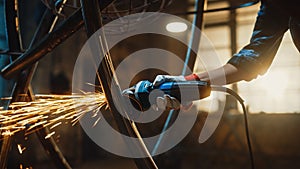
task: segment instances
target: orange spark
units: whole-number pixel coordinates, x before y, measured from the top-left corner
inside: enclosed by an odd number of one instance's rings
[[[0,132],[1,136],[10,136],[20,131],[24,130],[27,134],[42,128],[48,126],[52,129],[60,125],[64,122],[69,121],[74,125],[87,113],[92,111],[93,117],[97,116],[98,111],[103,107],[106,108],[106,99],[104,93],[90,93],[86,92],[82,94],[72,95],[36,95],[36,100],[29,102],[15,102],[10,105],[8,110],[0,110]],[[101,119],[97,119],[96,124]]]
[[[47,139],[54,135],[55,133],[55,131],[54,131],[50,133],[45,136],[45,139]]]
[[[21,144],[17,144],[17,147],[20,154],[22,154],[26,148],[27,147],[24,147],[22,148]]]

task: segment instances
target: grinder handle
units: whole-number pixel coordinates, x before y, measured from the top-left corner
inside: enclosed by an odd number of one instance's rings
[[[184,98],[185,101],[193,101],[205,98],[209,96],[210,96],[211,90],[211,88],[209,82],[201,81],[176,81],[174,82],[166,82],[155,88],[153,89],[158,89],[162,91],[166,94],[168,94],[173,97],[178,98],[176,99],[181,100],[181,93],[185,95],[182,98]]]

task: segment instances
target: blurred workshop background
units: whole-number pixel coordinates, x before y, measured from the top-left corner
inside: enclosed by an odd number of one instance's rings
[[[228,86],[236,91],[245,101],[249,115],[249,126],[253,149],[256,169],[268,168],[273,169],[287,168],[292,169],[300,168],[300,147],[299,140],[300,130],[299,126],[300,122],[300,60],[299,53],[293,44],[289,31],[284,38],[273,64],[266,74],[250,82],[241,82]],[[226,95],[226,106],[220,123],[213,135],[203,144],[198,143],[199,134],[208,113],[219,108],[217,103],[211,107],[206,105],[213,98],[207,98],[194,105],[199,109],[198,118],[190,133],[179,144],[169,151],[154,158],[160,168],[167,169],[245,169],[250,168],[249,154],[246,141],[243,116],[241,107],[233,97]],[[230,10],[224,10],[204,13],[202,31],[212,43],[214,48],[200,42],[200,55],[208,55],[213,52],[217,53],[222,63],[226,63],[228,59],[249,41],[259,7],[259,2],[251,5]],[[80,49],[87,39],[83,28],[40,61],[32,81],[33,93],[44,94],[71,94],[73,68]],[[94,168],[113,169],[131,169],[136,168],[133,159],[120,157],[107,152],[95,144],[83,131],[80,125],[65,124],[58,127],[54,136],[64,155],[74,169],[90,169]],[[9,169],[17,167],[42,169],[55,168],[53,164],[34,133],[24,138],[19,135],[14,138],[8,162]],[[46,6],[39,0],[21,0],[21,18],[20,23],[23,27],[22,34],[24,49],[28,46],[39,19]],[[121,45],[113,52],[113,56],[121,56],[112,59],[118,63],[123,57],[140,48],[158,45],[165,45],[165,48],[179,55],[185,56],[186,48],[175,46],[172,41],[158,41],[153,37],[148,37],[144,44],[140,42],[144,39],[137,37],[126,44]],[[195,6],[195,0],[174,0],[163,12],[180,16],[192,22],[195,14],[189,12],[193,11]],[[231,7],[254,1],[248,0],[208,0],[207,10]],[[4,0],[0,0],[0,7],[0,41],[1,49],[7,47],[5,34],[3,6]],[[1,97],[9,96],[13,83],[1,78],[0,87]],[[149,130],[160,131],[165,118],[163,116],[160,125],[148,127]],[[8,57],[3,55],[0,59],[1,68],[8,64]],[[203,67],[197,66],[200,61],[196,59],[194,71],[199,72],[204,71]],[[145,72],[139,76],[146,76],[153,80],[155,73]],[[19,144],[27,148],[21,155],[16,149]],[[78,6],[79,2],[71,0],[67,3]],[[189,32],[180,32],[189,38]]]

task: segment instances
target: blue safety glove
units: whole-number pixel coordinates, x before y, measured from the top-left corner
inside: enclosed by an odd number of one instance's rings
[[[178,99],[167,94],[166,94],[162,97],[157,97],[156,100],[156,104],[152,107],[157,110],[158,109],[166,110],[175,109],[175,110],[180,109],[186,111],[190,109],[192,105],[192,102],[182,103],[180,103]],[[200,80],[198,76],[195,74],[190,74],[192,75],[184,76],[179,76],[161,75],[157,75],[154,81],[153,80],[153,85],[157,87],[166,82],[181,81],[185,81]]]

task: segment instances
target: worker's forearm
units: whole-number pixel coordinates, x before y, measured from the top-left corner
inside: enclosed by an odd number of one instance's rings
[[[228,63],[221,67],[210,71],[197,74],[200,79],[205,81],[209,81],[213,84],[218,85],[224,85],[234,83],[242,80],[246,80],[246,76],[247,77],[244,72],[239,70],[234,66]]]

